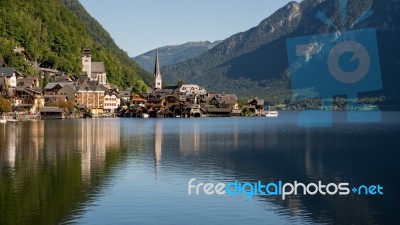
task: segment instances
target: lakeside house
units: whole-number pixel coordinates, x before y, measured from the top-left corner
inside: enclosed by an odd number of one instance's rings
[[[238,104],[238,97],[234,94],[218,94],[210,93],[204,88],[195,84],[184,84],[180,86],[174,86],[162,87],[162,77],[159,65],[159,61],[158,52],[156,51],[155,67],[153,77],[154,75],[154,80],[153,89],[145,93],[134,93],[130,99],[130,107],[126,107],[121,109],[119,116],[126,117],[140,117],[144,113],[148,114],[151,117],[191,117],[214,116],[241,116],[241,110]]]
[[[44,108],[40,109],[40,115],[41,119],[64,119],[66,113],[64,109],[57,107],[42,107]]]
[[[11,102],[14,110],[45,114],[46,116],[52,113],[57,114],[57,110],[48,108],[41,110],[43,108],[58,105],[68,105],[60,103],[67,102],[73,103],[76,112],[82,115],[89,113],[94,116],[98,116],[115,113],[123,117],[142,117],[145,113],[151,117],[189,117],[216,116],[220,117],[241,116],[242,111],[238,104],[238,99],[235,93],[210,93],[204,88],[196,84],[183,84],[179,86],[162,86],[163,82],[157,50],[154,71],[154,84],[144,93],[133,93],[132,88],[120,91],[111,84],[107,84],[107,78],[104,62],[92,62],[90,49],[86,48],[82,52],[82,75],[66,75],[60,71],[45,68],[41,68],[39,76],[27,76],[20,73],[11,67],[0,67],[0,85],[1,95]],[[248,101],[247,105],[253,115],[262,115],[264,111],[264,100],[255,98]],[[41,76],[43,79],[44,74],[50,76],[52,80],[43,87],[39,87]]]
[[[257,98],[249,99],[247,103],[250,111],[253,115],[257,116],[261,116],[264,115],[264,99],[260,99],[256,97]]]

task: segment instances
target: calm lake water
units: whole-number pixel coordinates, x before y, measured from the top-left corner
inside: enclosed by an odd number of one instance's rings
[[[128,118],[46,121],[34,121],[0,124],[0,224],[250,224],[393,224],[400,220],[399,200],[400,166],[399,158],[400,130],[400,112],[384,112],[382,123],[352,124],[342,122],[345,114],[337,113],[336,122],[331,128],[302,128],[297,125],[297,112],[281,112],[280,118],[219,118],[175,119],[138,119]],[[188,180],[196,178],[197,182],[228,183],[234,181],[247,182],[300,182],[308,184],[314,182],[332,183],[349,182],[352,189],[354,185],[380,185],[384,187],[384,195],[357,195],[351,192],[348,196],[332,195],[294,195],[282,200],[281,196],[268,196],[258,195],[249,200],[243,195],[188,195]]]

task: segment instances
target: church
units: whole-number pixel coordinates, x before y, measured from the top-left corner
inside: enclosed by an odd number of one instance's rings
[[[91,53],[90,49],[86,48],[85,48],[82,53],[82,71],[86,74],[90,81],[94,81],[98,82],[99,86],[101,84],[107,84],[107,80],[104,62],[92,62],[91,57]]]
[[[158,89],[162,89],[162,79],[160,69],[158,53],[158,49],[157,48],[156,53],[155,66],[154,73],[154,77],[155,81],[154,86],[154,90]]]

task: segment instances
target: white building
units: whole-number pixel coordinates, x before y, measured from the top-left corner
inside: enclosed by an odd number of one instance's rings
[[[182,85],[179,90],[181,96],[193,96],[197,95],[199,96],[203,96],[207,94],[207,91],[203,88],[198,85],[190,84],[186,85]]]
[[[0,67],[0,80],[1,78],[0,84],[1,84],[8,87],[12,88],[17,86],[17,78],[15,69],[12,67]]]
[[[115,111],[120,105],[120,99],[116,94],[112,93],[106,93],[104,97],[104,110],[107,112],[111,112],[111,113],[115,112]]]
[[[90,81],[97,81],[99,85],[100,84],[107,84],[107,79],[106,74],[105,67],[103,62],[92,62],[91,59],[91,53],[90,49],[85,48],[83,51],[82,56],[82,71],[86,73]]]

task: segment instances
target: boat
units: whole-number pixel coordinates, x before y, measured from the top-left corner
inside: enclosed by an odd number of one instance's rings
[[[265,114],[266,117],[278,117],[279,115],[278,111],[274,110],[272,111],[267,111]]]
[[[149,116],[150,115],[146,113],[142,113],[141,116],[143,118],[148,118]]]
[[[5,117],[6,116],[4,116],[0,118],[0,123],[6,123],[7,121]]]

